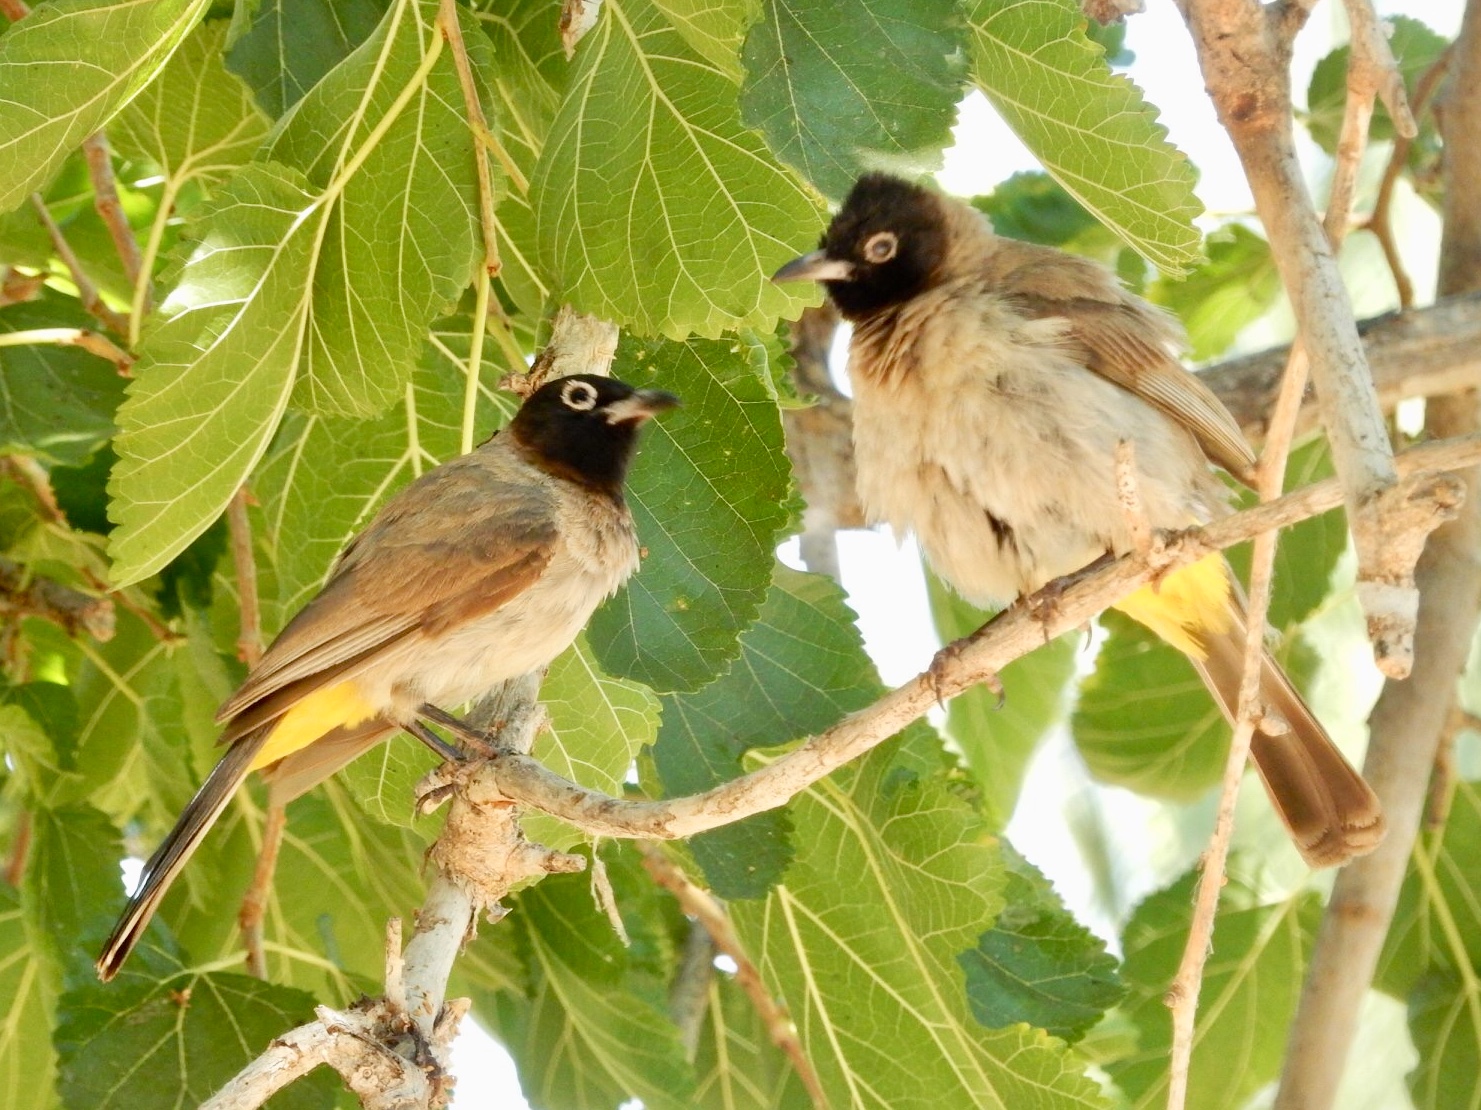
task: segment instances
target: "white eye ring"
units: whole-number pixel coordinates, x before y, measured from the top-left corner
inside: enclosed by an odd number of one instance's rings
[[[569,383],[562,388],[561,400],[568,408],[578,411],[590,411],[596,407],[598,395],[596,388],[589,383],[577,380]]]
[[[891,231],[881,231],[870,237],[865,243],[863,253],[865,260],[871,263],[878,264],[889,261],[896,255],[898,248],[898,237]]]

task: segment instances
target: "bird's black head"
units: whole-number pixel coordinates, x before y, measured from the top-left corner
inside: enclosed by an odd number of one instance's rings
[[[940,200],[932,191],[885,174],[872,173],[860,178],[825,232],[819,250],[788,263],[772,277],[774,281],[820,280],[844,317],[858,323],[883,310],[903,303],[929,288],[947,252],[947,227]]]
[[[529,396],[510,424],[510,431],[526,458],[549,473],[615,497],[620,497],[625,476],[636,446],[639,427],[650,417],[680,404],[674,395],[657,390],[637,389],[613,378],[583,374],[552,380]]]

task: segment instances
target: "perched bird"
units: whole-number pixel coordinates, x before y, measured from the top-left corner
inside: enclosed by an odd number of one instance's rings
[[[606,376],[582,375],[553,380],[531,394],[507,428],[471,452],[434,468],[394,496],[346,549],[321,591],[290,621],[218,714],[229,748],[144,868],[141,881],[95,964],[104,982],[115,975],[149,922],[169,886],[250,770],[263,769],[277,800],[286,801],[305,791],[375,744],[404,729],[446,755],[454,753],[425,724],[452,720],[437,706],[457,706],[508,680],[548,664],[571,643],[597,606],[637,569],[640,551],[622,487],[644,420],[679,403],[670,393],[636,389]]]
[[[1249,483],[1255,460],[1237,424],[1213,393],[1178,361],[1182,332],[1168,316],[1130,293],[1100,264],[1053,249],[997,237],[984,217],[966,204],[884,174],[860,178],[823,237],[821,248],[782,267],[773,280],[817,280],[853,328],[848,365],[854,392],[853,433],[861,501],[872,518],[915,533],[931,567],[968,600],[985,606],[1017,598],[1102,557],[1134,549],[1133,526],[1117,495],[1115,457],[1119,440],[1131,443],[1139,492],[1152,528],[1183,529],[1226,511],[1226,490],[1207,464],[1211,461]],[[1386,826],[1378,799],[1333,743],[1268,652],[1262,663],[1260,691],[1270,722],[1253,736],[1252,756],[1277,811],[1308,864],[1335,866],[1378,845]],[[1237,710],[1246,623],[1243,602],[1227,563],[1217,554],[1167,575],[1116,606],[1189,656],[1226,716]]]

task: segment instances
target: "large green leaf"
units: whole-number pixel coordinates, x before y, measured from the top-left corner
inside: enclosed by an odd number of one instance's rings
[[[1075,656],[1081,637],[1069,634],[1012,662],[999,673],[1002,696],[985,686],[974,687],[953,698],[947,709],[946,733],[961,751],[980,790],[982,810],[994,829],[1003,829],[1012,815],[1030,758],[1046,731],[1062,719],[1066,690],[1075,669]],[[931,573],[927,572],[927,589],[934,623],[943,641],[949,643],[973,632],[987,622],[989,614],[968,604]]]
[[[32,842],[22,886],[22,903],[34,943],[47,952],[51,966],[61,968],[68,977],[90,975],[94,946],[103,939],[122,900],[123,890],[118,864],[121,855],[118,834],[106,816],[92,806],[74,805],[50,809],[37,809],[32,812]]]
[[[1275,905],[1256,905],[1247,889],[1233,881],[1225,887],[1216,919],[1212,953],[1203,976],[1189,1077],[1188,1104],[1207,1110],[1234,1110],[1279,1073],[1289,1025],[1299,995],[1307,957],[1321,911],[1320,899],[1313,893],[1298,894]],[[1196,875],[1192,872],[1171,887],[1149,898],[1139,906],[1123,935],[1126,956],[1122,974],[1132,993],[1127,1008],[1140,1033],[1138,1052],[1108,1064],[1106,1068],[1130,1099],[1133,1110],[1149,1110],[1166,1104],[1172,1017],[1164,1000],[1187,939]]]
[[[760,137],[741,124],[736,86],[723,70],[696,52],[650,0],[607,0],[596,25],[580,42],[564,101],[545,144],[533,183],[541,258],[556,283],[555,295],[643,334],[718,336],[724,329],[751,326],[770,329],[781,315],[795,316],[813,293],[771,285],[769,275],[819,232],[822,214],[810,191],[773,161]]]
[[[0,452],[27,454],[49,463],[76,465],[86,459],[114,433],[114,413],[123,397],[125,381],[115,364],[75,347],[46,344],[0,346]],[[61,327],[88,328],[96,326],[73,299],[46,289],[39,299],[0,308],[0,334]]]
[[[710,984],[709,1002],[694,1061],[697,1082],[692,1105],[698,1110],[816,1110],[791,1062],[771,1042],[771,1034],[758,1015],[756,1007],[729,976],[717,975]]]
[[[958,955],[973,947],[1003,908],[1004,867],[1001,853],[969,806],[953,795],[940,776],[940,747],[894,742],[811,788],[792,802],[796,855],[783,881],[761,902],[737,902],[731,908],[739,935],[772,990],[787,1007],[830,1100],[840,1106],[889,1108],[967,1106],[1021,1109],[1104,1106],[1095,1084],[1079,1074],[1081,1066],[1061,1043],[1023,1025],[992,1032],[981,1026],[969,1012]]]
[[[385,0],[263,0],[249,28],[233,41],[224,62],[251,87],[258,104],[273,117],[281,116],[372,33],[389,5]]]
[[[966,73],[964,21],[954,0],[848,0],[842,3],[807,3],[796,0],[764,0],[763,17],[748,34],[743,59],[748,75],[740,100],[745,121],[763,131],[772,149],[827,195],[841,199],[861,171],[891,160],[926,165],[940,164],[940,148],[947,145]]]
[[[472,149],[456,73],[432,22],[436,4],[401,0],[371,39],[334,70],[283,120],[263,158],[236,174],[196,221],[180,281],[160,311],[165,320],[146,341],[129,398],[120,413],[112,515],[120,526],[111,539],[117,580],[134,581],[161,567],[213,520],[262,456],[292,395],[324,412],[370,414],[401,400],[431,319],[467,284],[475,257],[476,189]],[[476,35],[470,49],[479,64],[486,56]]]
[[[1419,1064],[1407,1077],[1416,1110],[1473,1110],[1477,1104],[1476,1076],[1481,1075],[1481,986],[1474,971],[1466,978],[1435,971],[1419,982],[1410,1002],[1410,1027],[1419,1056]]]
[[[162,980],[126,968],[112,985],[87,984],[63,997],[55,1041],[61,1062],[60,1096],[68,1110],[164,1110],[202,1103],[243,1066],[266,1049],[272,1039],[313,1018],[314,998],[302,992],[239,975],[181,970]],[[323,1069],[289,1086],[272,1104],[285,1110],[317,1110],[333,1105],[337,1077]]]
[[[964,8],[972,31],[970,47],[973,78],[1004,119],[1066,190],[1136,249],[1167,272],[1181,273],[1199,260],[1201,237],[1191,221],[1202,210],[1193,192],[1195,173],[1185,156],[1166,140],[1166,131],[1156,120],[1156,113],[1129,79],[1111,72],[1101,47],[1085,36],[1085,17],[1074,0],[1027,0],[1008,4],[997,0],[968,0]]]
[[[771,590],[755,624],[741,637],[741,655],[725,675],[692,693],[667,696],[653,759],[660,781],[669,797],[700,791],[743,773],[742,758],[747,750],[782,744],[828,727],[881,693],[881,686],[838,587],[827,578],[795,572],[778,565]],[[774,810],[693,838],[689,845],[714,891],[725,898],[758,898],[777,882],[791,857],[786,810]]]
[[[768,344],[757,337],[739,336],[721,340],[639,341],[625,338],[620,345],[613,373],[634,384],[657,384],[680,395],[684,406],[645,429],[642,450],[628,484],[628,498],[646,554],[642,570],[593,618],[588,635],[599,662],[612,674],[637,679],[660,691],[690,690],[706,682],[739,652],[738,636],[754,620],[770,582],[777,534],[789,519],[789,470],[782,444],[780,416],[770,378]]]
[[[4,1016],[0,1018],[0,1103],[12,1110],[48,1110],[55,1105],[54,1085],[56,1062],[49,1032],[55,1020],[56,992],[45,965],[45,959],[33,933],[27,929],[16,892],[0,884],[0,997],[7,1001]]]
[[[1211,235],[1205,243],[1207,258],[1180,280],[1160,279],[1146,291],[1150,299],[1175,311],[1187,331],[1190,357],[1204,361],[1225,351],[1243,328],[1263,316],[1279,298],[1283,288],[1267,241],[1238,223],[1227,224]]]
[[[0,213],[16,208],[29,194],[44,186],[69,154],[144,88],[156,75],[207,9],[207,0],[169,0],[102,2],[95,0],[55,0],[40,5],[0,37]]]

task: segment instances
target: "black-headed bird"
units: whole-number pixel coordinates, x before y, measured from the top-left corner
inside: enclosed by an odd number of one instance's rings
[[[426,722],[453,723],[439,707],[458,706],[503,682],[545,666],[570,645],[598,605],[638,569],[639,545],[622,490],[642,422],[678,403],[672,395],[589,374],[550,381],[532,394],[506,428],[470,453],[437,466],[394,496],[346,548],[323,588],[287,624],[219,713],[228,749],[143,869],[141,880],[96,963],[100,979],[111,980],[132,950],[173,880],[250,771],[263,770],[277,801],[288,801],[402,729],[447,755],[452,754]]]
[[[1213,393],[1178,361],[1183,333],[1170,317],[1127,291],[1105,266],[1052,248],[999,238],[982,215],[965,203],[880,173],[859,179],[824,235],[820,249],[783,266],[773,280],[818,280],[853,329],[849,357],[859,495],[870,518],[915,534],[931,567],[969,601],[986,606],[1013,600],[1106,556],[1133,551],[1136,531],[1117,491],[1117,449],[1121,440],[1131,444],[1135,481],[1151,528],[1185,529],[1226,511],[1227,492],[1209,462],[1249,483],[1256,461],[1236,422]],[[1253,762],[1297,848],[1312,867],[1335,866],[1378,845],[1386,828],[1380,805],[1267,652],[1259,680],[1267,721],[1252,738]],[[1246,632],[1244,603],[1226,560],[1214,554],[1143,587],[1115,606],[1188,656],[1227,717],[1237,710]]]

